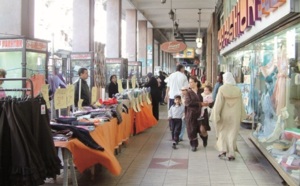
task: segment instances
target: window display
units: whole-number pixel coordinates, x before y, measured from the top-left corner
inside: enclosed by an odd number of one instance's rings
[[[276,163],[280,170],[284,171],[293,182],[299,185],[300,181],[300,81],[300,25],[296,25],[280,32],[266,36],[225,57],[225,61],[220,66],[222,70],[231,71],[235,76],[237,82],[242,91],[248,117],[251,121],[255,129],[251,138],[258,147],[264,149],[262,151],[274,166]]]

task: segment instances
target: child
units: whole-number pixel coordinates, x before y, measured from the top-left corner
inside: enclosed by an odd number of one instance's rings
[[[206,85],[204,88],[204,92],[202,93],[201,94],[203,98],[203,102],[206,103],[212,103],[213,101],[212,91],[212,87],[210,85]],[[199,120],[203,120],[204,118],[204,113],[206,108],[207,110],[207,112],[210,113],[210,108],[207,106],[203,106],[201,109],[201,114],[200,118],[197,119]]]
[[[181,97],[180,95],[176,95],[175,97],[174,95],[174,105],[171,106],[169,110],[168,115],[169,120],[172,120],[172,139],[174,139],[175,143],[173,143],[173,149],[176,149],[176,145],[177,145],[179,141],[179,137],[181,130],[182,124],[182,120],[184,113],[184,106],[181,102]]]

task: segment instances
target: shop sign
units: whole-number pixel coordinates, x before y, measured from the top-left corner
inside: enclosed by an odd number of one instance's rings
[[[194,48],[186,48],[185,50],[180,52],[176,53],[173,54],[173,58],[194,58],[195,56],[195,52]]]
[[[253,26],[255,26],[255,22],[260,21],[262,17],[266,17],[270,15],[271,12],[275,11],[282,5],[287,2],[285,0],[239,0],[237,4],[233,9],[218,32],[218,40],[219,50],[224,48],[233,41],[242,35]]]
[[[117,59],[107,59],[106,58],[105,63],[117,63],[121,64],[122,63],[122,59],[115,58]]]
[[[71,54],[71,59],[74,60],[90,60],[92,58],[91,54]]]
[[[141,65],[141,62],[128,62],[128,65],[133,66],[137,66]]]
[[[4,40],[0,40],[0,49],[16,49],[23,48],[23,40],[21,39],[6,39]]]
[[[47,43],[45,42],[36,41],[32,40],[27,40],[26,43],[26,49],[28,49],[40,51],[46,52],[47,50]]]
[[[187,45],[185,43],[177,41],[168,41],[170,42],[166,42],[160,45],[161,50],[165,51],[163,52],[171,53],[175,53],[180,52],[186,49]]]

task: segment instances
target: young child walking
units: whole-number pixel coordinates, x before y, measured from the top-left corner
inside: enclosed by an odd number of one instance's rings
[[[211,103],[213,102],[212,87],[213,86],[207,85],[204,88],[204,92],[202,93],[201,94],[203,98],[203,102],[206,103]],[[210,113],[210,108],[207,106],[203,106],[201,109],[201,115],[199,119],[197,120],[203,120],[204,118],[204,114],[206,108],[209,115]]]
[[[172,120],[172,139],[176,142],[173,142],[172,148],[174,149],[178,148],[175,146],[178,144],[179,140],[179,136],[181,131],[182,123],[182,119],[184,115],[184,106],[181,101],[181,97],[180,95],[176,95],[175,97],[174,95],[174,105],[171,106],[168,113],[168,119],[171,120]]]

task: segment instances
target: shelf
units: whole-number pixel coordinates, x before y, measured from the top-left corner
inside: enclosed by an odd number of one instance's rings
[[[284,170],[282,168],[278,163],[275,158],[271,156],[264,146],[260,144],[260,142],[251,134],[249,139],[253,142],[253,143],[262,153],[272,165],[278,172],[283,179],[284,179],[287,184],[291,186],[295,186],[299,185],[294,178],[293,178]]]

